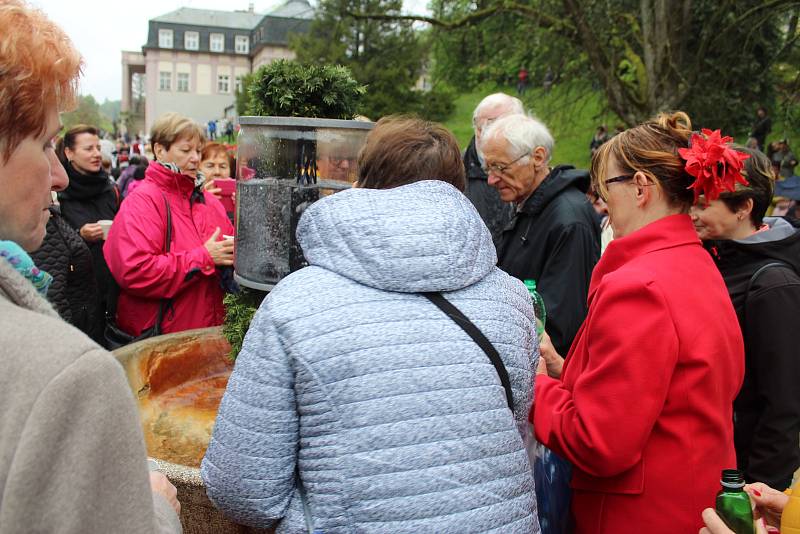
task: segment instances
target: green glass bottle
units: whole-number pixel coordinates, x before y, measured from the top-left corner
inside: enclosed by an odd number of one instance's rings
[[[721,484],[722,488],[716,496],[716,511],[730,529],[737,534],[754,534],[754,527],[751,503],[749,497],[743,488],[745,484],[742,472],[735,469],[726,469],[722,471]]]
[[[525,279],[524,283],[530,294],[532,299],[536,322],[536,333],[540,339],[545,330],[546,312],[544,302],[541,296],[537,291],[536,281],[531,279]]]

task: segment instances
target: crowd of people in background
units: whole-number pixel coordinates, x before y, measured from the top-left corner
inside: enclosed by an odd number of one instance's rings
[[[413,117],[383,117],[366,137],[353,187],[315,202],[302,214],[296,236],[309,265],[277,283],[256,313],[224,396],[201,471],[209,498],[221,511],[242,524],[291,532],[485,532],[561,534],[567,532],[731,532],[708,507],[713,504],[721,470],[736,467],[743,472],[754,504],[773,527],[800,461],[800,367],[794,335],[800,325],[800,180],[788,139],[768,143],[773,121],[760,107],[747,143],[737,144],[717,130],[695,130],[686,112],[668,112],[612,135],[601,125],[591,139],[591,170],[552,164],[557,139],[516,97],[497,92],[484,98],[472,113],[474,134],[464,154],[445,127]],[[150,336],[222,324],[224,293],[239,291],[232,275],[234,235],[226,188],[236,169],[227,147],[214,141],[234,135],[231,121],[199,123],[173,112],[157,118],[149,135],[114,143],[91,124],[62,129],[58,113],[74,105],[82,58],[61,29],[21,0],[5,0],[0,9],[0,118],[0,342],[6,371],[0,379],[0,530],[12,532],[181,532],[176,490],[162,473],[148,472],[142,429],[123,370],[106,350]],[[555,492],[567,492],[562,524],[551,517]],[[527,87],[527,71],[519,71],[520,95]]]

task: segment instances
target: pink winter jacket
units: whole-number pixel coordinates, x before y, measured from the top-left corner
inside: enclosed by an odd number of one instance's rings
[[[223,234],[232,235],[234,230],[219,200],[209,193],[203,193],[205,203],[190,200],[194,185],[193,178],[173,172],[157,163],[148,166],[145,178],[132,194],[127,197],[121,206],[104,246],[104,256],[111,272],[120,287],[116,319],[118,326],[135,337],[155,323],[160,300],[164,298],[173,298],[173,304],[162,320],[162,332],[167,333],[222,324],[224,314],[223,295],[217,270],[204,244],[219,226],[221,240]],[[170,204],[172,223],[171,250],[165,254],[166,226],[167,222],[164,196]]]

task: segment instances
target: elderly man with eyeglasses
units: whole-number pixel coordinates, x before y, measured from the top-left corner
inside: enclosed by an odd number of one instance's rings
[[[569,165],[549,166],[555,141],[546,126],[537,120],[520,114],[504,116],[491,123],[481,137],[481,146],[488,175],[488,184],[497,190],[502,201],[515,205],[515,216],[497,241],[498,267],[521,280],[535,280],[547,311],[546,331],[558,354],[567,354],[573,339],[587,314],[587,294],[592,271],[600,255],[600,230],[594,211],[585,194],[589,184],[589,173]]]
[[[484,169],[484,161],[480,146],[480,140],[483,130],[496,120],[504,116],[512,114],[525,114],[524,106],[518,98],[502,93],[494,93],[484,98],[474,110],[472,119],[474,134],[463,156],[467,180],[467,185],[464,193],[474,205],[492,234],[495,243],[505,227],[511,220],[513,213],[512,206],[500,198],[498,191],[487,183],[487,175]]]

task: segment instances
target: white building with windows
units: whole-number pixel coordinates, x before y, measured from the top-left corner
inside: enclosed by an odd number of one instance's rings
[[[123,76],[122,110],[129,120],[128,130],[134,132],[141,130],[148,131],[157,117],[165,112],[174,111],[190,117],[202,124],[221,118],[234,109],[235,96],[241,77],[276,59],[283,58],[292,59],[295,55],[288,47],[290,34],[307,32],[314,13],[307,0],[289,0],[268,14],[255,13],[251,3],[249,11],[222,11],[188,8],[183,8],[149,20],[148,40],[140,52],[122,52]],[[143,94],[136,94],[136,87],[143,88]]]

